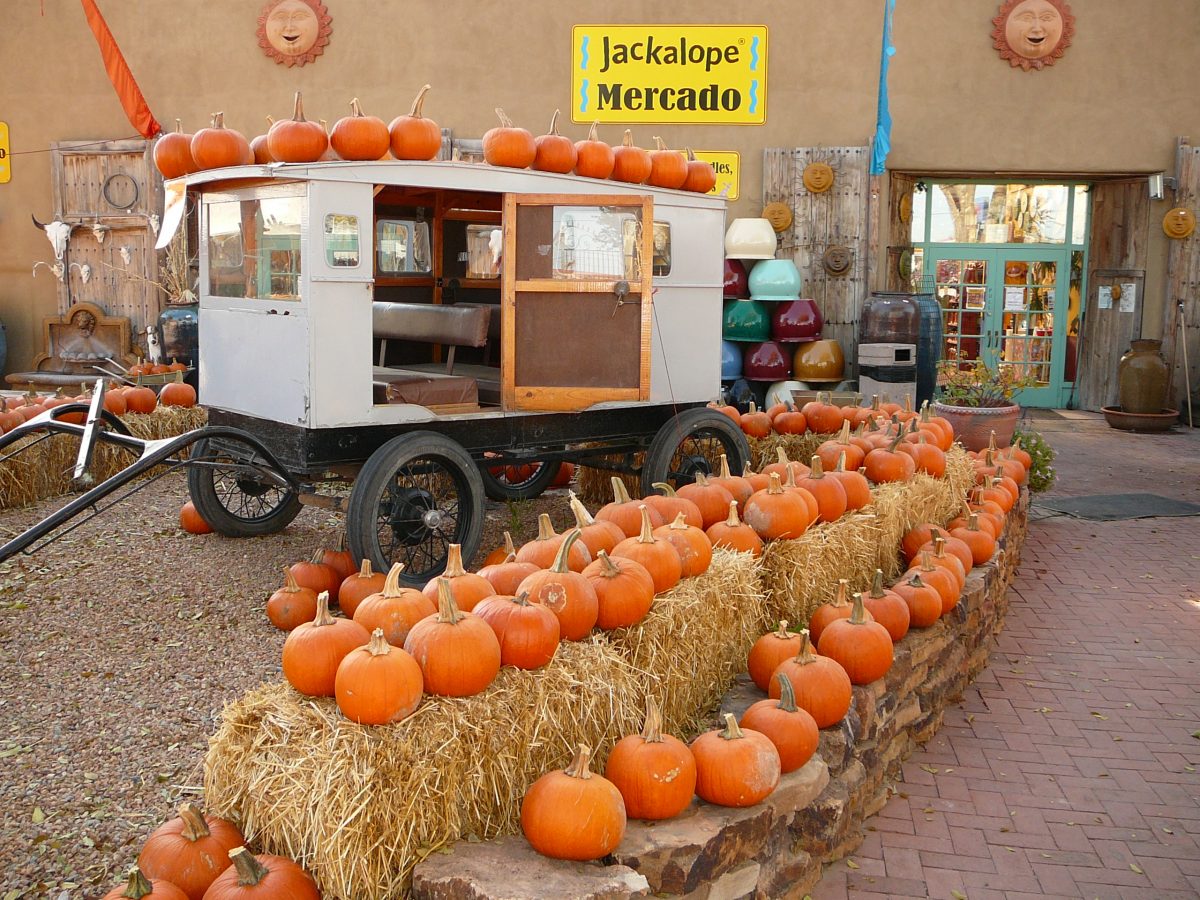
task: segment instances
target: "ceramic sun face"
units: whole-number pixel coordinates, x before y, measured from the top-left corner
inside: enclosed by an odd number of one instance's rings
[[[321,0],[269,0],[258,18],[258,43],[266,55],[280,64],[291,66],[303,65],[316,59],[323,51],[329,40],[332,29],[330,16]]]
[[[993,42],[1002,59],[1007,59],[1012,67],[1020,66],[1026,71],[1051,65],[1061,56],[1073,37],[1075,19],[1066,0],[1005,0],[993,22]]]

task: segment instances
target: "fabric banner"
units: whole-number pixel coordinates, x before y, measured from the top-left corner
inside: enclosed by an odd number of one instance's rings
[[[885,6],[877,113],[877,125],[872,147],[870,175],[882,175],[886,170],[886,159],[890,149],[890,135],[892,123],[888,101],[888,73],[891,57],[895,55],[896,50],[892,42],[892,23],[896,0],[885,0]]]
[[[149,139],[161,132],[162,128],[151,112],[145,99],[108,26],[94,0],[81,0],[85,16],[98,44],[106,71],[126,115],[131,123],[142,136]]]

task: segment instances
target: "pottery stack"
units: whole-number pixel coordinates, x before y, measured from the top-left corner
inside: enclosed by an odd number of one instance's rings
[[[722,331],[721,380],[728,383],[743,377],[744,348],[767,340],[770,336],[770,318],[767,306],[751,298],[748,271],[756,262],[773,260],[776,247],[776,235],[768,219],[734,219],[725,235],[724,301]]]

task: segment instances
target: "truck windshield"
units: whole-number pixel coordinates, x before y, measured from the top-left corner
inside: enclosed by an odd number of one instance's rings
[[[274,197],[254,200],[223,200],[207,204],[207,225],[209,293],[214,296],[279,300],[300,300],[302,197]]]

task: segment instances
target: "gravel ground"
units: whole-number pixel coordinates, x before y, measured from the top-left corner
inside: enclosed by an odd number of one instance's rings
[[[308,507],[283,533],[265,538],[233,540],[217,535],[191,536],[177,528],[178,509],[187,497],[183,479],[171,475],[44,550],[0,564],[0,884],[0,900],[22,897],[93,898],[102,895],[134,861],[143,839],[183,800],[200,796],[202,759],[222,706],[260,682],[280,678],[279,653],[284,637],[267,623],[263,610],[266,597],[280,584],[280,568],[334,543],[344,524],[340,515]],[[484,551],[497,545],[505,527],[520,541],[535,534],[537,513],[550,510],[559,528],[566,523],[564,494],[555,491],[536,501],[488,505]],[[0,536],[6,539],[59,507],[61,499],[0,513]]]

